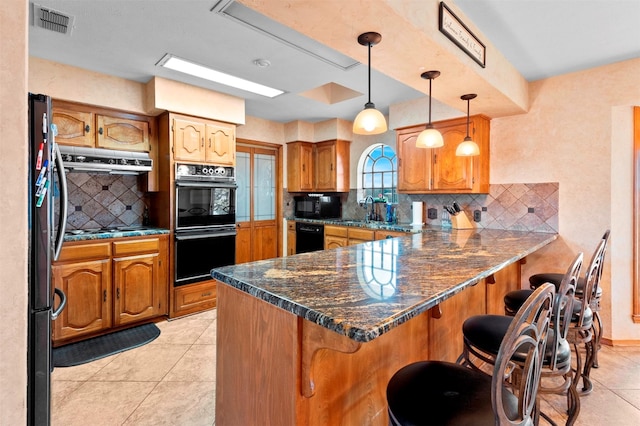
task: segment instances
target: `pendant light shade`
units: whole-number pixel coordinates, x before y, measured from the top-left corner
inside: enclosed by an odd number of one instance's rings
[[[387,131],[387,123],[382,113],[375,109],[375,105],[371,101],[371,47],[381,41],[381,34],[374,32],[368,32],[360,35],[357,40],[359,44],[368,46],[368,101],[365,105],[363,110],[357,115],[353,123],[353,134],[372,135],[383,133]]]
[[[436,78],[440,75],[440,71],[428,71],[421,74],[421,78],[429,80],[429,120],[425,130],[420,133],[416,141],[416,147],[423,148],[436,148],[444,146],[443,138],[440,132],[434,128],[431,122],[431,90],[432,80]]]
[[[459,144],[456,150],[456,156],[476,156],[480,154],[479,146],[472,139],[469,134],[470,114],[470,107],[469,109],[470,100],[475,98],[478,96],[475,94],[467,94],[462,96],[461,95],[461,99],[467,101],[467,117],[466,136],[463,141],[463,142]]]

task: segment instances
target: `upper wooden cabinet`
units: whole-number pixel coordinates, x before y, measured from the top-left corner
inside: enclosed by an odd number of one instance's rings
[[[350,142],[343,140],[332,140],[321,142],[316,144],[315,176],[315,190],[322,191],[349,192],[349,180]]]
[[[314,144],[307,142],[291,142],[287,144],[287,190],[290,192],[297,192],[312,191],[314,188]]]
[[[420,132],[425,129],[425,125],[415,126],[397,130],[398,180],[398,191],[405,193],[489,193],[489,138],[490,122],[487,117],[480,115],[470,117],[469,133],[473,140],[479,145],[481,155],[473,157],[459,157],[455,155],[456,148],[464,139],[466,135],[466,117],[432,123],[443,135],[444,147],[430,149],[416,148],[415,143]]]
[[[58,126],[58,134],[55,141],[62,145],[68,145],[134,151],[150,152],[151,148],[150,135],[153,117],[140,116],[122,112],[90,107],[86,105],[68,103],[54,100],[53,105],[53,122]]]
[[[215,121],[183,116],[172,115],[173,149],[174,160],[179,161],[193,161],[193,162],[235,166],[236,161],[235,154],[235,126]]]
[[[350,154],[350,142],[343,140],[330,140],[316,143],[303,142],[301,141],[287,143],[287,191],[292,192],[318,191],[333,192],[349,192]]]

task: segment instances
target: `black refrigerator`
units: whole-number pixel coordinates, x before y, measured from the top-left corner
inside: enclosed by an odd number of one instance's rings
[[[51,378],[52,364],[52,321],[60,314],[66,303],[66,298],[63,292],[52,285],[51,262],[56,259],[61,249],[66,221],[66,181],[60,156],[56,154],[55,138],[56,128],[51,122],[51,100],[48,96],[29,93],[28,98],[29,130],[28,214],[29,226],[28,331],[27,366],[27,424],[32,425],[50,425]],[[60,195],[57,227],[54,224],[54,194]]]

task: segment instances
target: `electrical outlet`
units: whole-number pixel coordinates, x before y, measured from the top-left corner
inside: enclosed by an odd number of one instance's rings
[[[437,209],[435,208],[429,208],[427,212],[427,215],[428,219],[437,219]]]
[[[481,220],[481,211],[479,210],[474,210],[473,215],[473,220],[476,222],[480,222]]]

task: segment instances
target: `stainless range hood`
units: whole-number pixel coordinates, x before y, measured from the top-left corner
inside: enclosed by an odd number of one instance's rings
[[[146,173],[152,170],[152,160],[147,152],[136,152],[116,150],[58,145],[58,148],[62,156],[64,167],[72,172],[86,172],[99,173],[122,174],[137,174]]]

